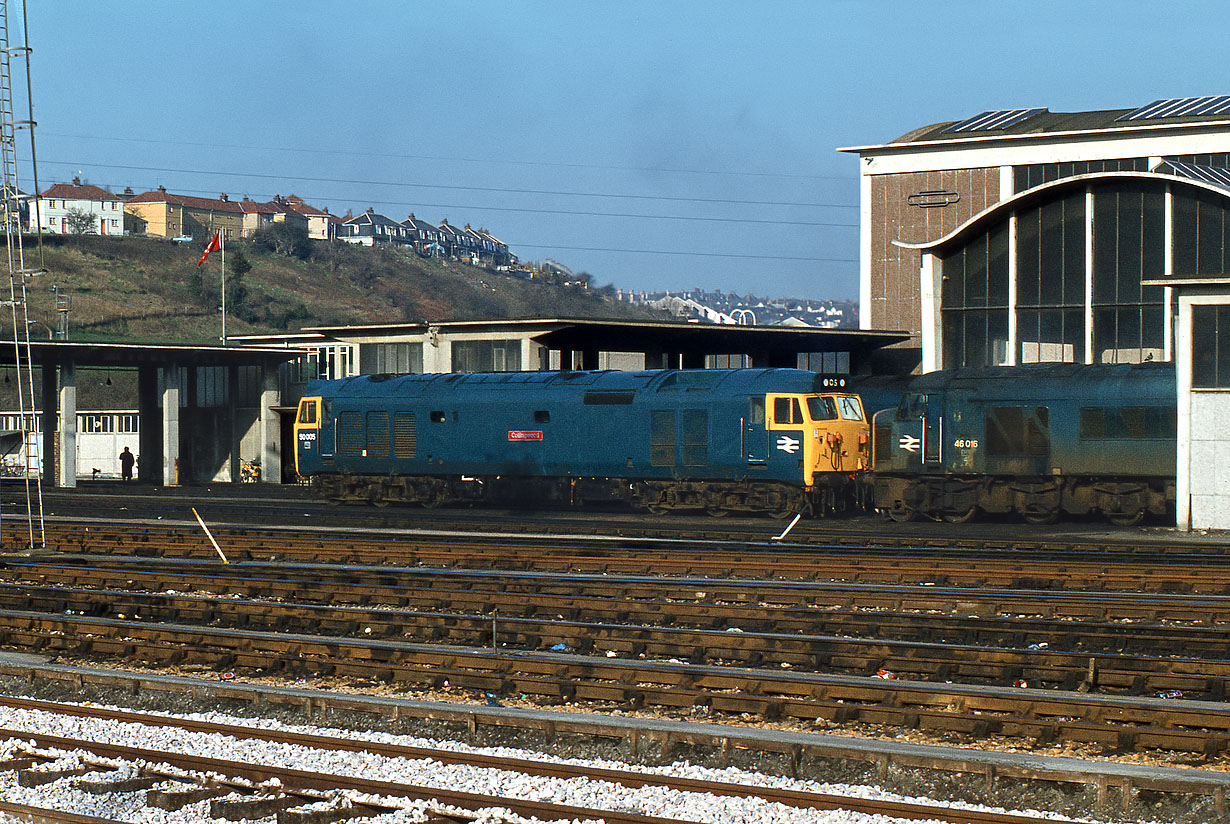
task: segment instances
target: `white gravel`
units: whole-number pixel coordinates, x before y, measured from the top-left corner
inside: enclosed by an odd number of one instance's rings
[[[366,752],[338,752],[128,723],[80,718],[43,712],[0,708],[0,727],[162,751],[344,775],[590,808],[652,815],[679,820],[723,824],[878,824],[899,820],[845,811],[824,811],[789,807],[759,799],[678,792],[659,787],[630,788],[604,781],[553,778],[423,760],[384,757]],[[857,797],[935,803],[928,799],[899,797],[871,787],[795,780],[734,769],[713,769],[680,762],[661,768],[612,762],[549,758],[539,753],[507,748],[477,748],[461,743],[379,733],[346,732],[345,738],[436,749],[585,765],[755,786],[768,786]],[[6,801],[142,824],[173,824],[221,821],[210,817],[208,800],[171,812],[145,808],[143,792],[96,795],[77,789],[70,778],[34,788],[18,787],[16,771],[0,772],[0,798]],[[206,713],[182,717],[256,728],[285,730],[339,738],[338,730]],[[425,821],[425,809],[442,809],[423,802],[393,814],[364,820],[379,824]],[[492,810],[477,819],[482,822],[518,822],[526,820],[505,811]],[[0,740],[0,759],[7,758],[30,741]],[[1023,811],[1040,819],[1072,821],[1050,813]],[[275,824],[273,815],[258,824]],[[8,824],[1,813],[0,824]]]

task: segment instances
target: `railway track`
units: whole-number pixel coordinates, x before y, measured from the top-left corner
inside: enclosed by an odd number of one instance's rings
[[[409,610],[407,587],[384,588],[385,598],[363,587],[332,588],[326,593],[301,584],[294,603],[178,594],[208,587],[223,593],[254,589],[252,577],[193,576],[144,573],[156,592],[109,589],[103,583],[133,585],[133,577],[102,569],[93,588],[32,585],[31,580],[46,581],[58,570],[13,565],[14,582],[0,585],[0,607],[13,616],[28,612],[61,613],[136,620],[145,623],[263,628],[280,632],[300,632],[532,650],[559,648],[636,658],[683,659],[693,664],[722,663],[865,674],[888,668],[903,678],[1006,684],[1024,678],[1033,685],[1135,692],[1181,690],[1208,698],[1222,698],[1230,668],[1223,628],[1111,624],[1074,629],[1069,621],[986,621],[976,617],[938,621],[933,613],[868,614],[779,608],[748,616],[739,605],[704,599],[685,612],[682,601],[659,596],[641,608],[641,623],[632,621],[632,602],[618,591],[619,581],[609,582],[611,596],[589,599],[583,618],[574,596],[554,603],[562,612],[534,609],[539,617],[525,616],[524,600],[505,596],[503,614],[495,601],[500,590],[463,590],[470,611],[461,611],[438,582],[418,587],[419,601],[454,611]],[[385,606],[356,606],[385,600]],[[88,577],[73,569],[73,580]]]
[[[488,601],[481,613],[415,613],[402,608],[352,606],[371,597],[360,569],[331,570],[359,581],[329,591],[330,604],[310,607],[303,602],[313,593],[300,581],[278,580],[269,567],[214,564],[205,581],[168,570],[98,569],[104,578],[146,576],[160,593],[29,585],[66,569],[14,564],[4,571],[17,577],[0,590],[0,610],[0,637],[6,645],[62,656],[119,659],[148,666],[189,666],[295,677],[343,676],[410,689],[450,688],[476,695],[528,696],[541,703],[782,719],[826,726],[865,723],[942,731],[976,738],[996,734],[1047,744],[1061,740],[1096,744],[1110,750],[1161,749],[1215,756],[1230,746],[1230,708],[1221,703],[1230,666],[1213,630],[1203,640],[1215,652],[1205,656],[1076,652],[1035,644],[1035,649],[905,641],[761,630],[732,623],[722,612],[724,603],[710,591],[727,586],[736,605],[747,582],[690,582],[711,623],[707,629],[678,627],[677,611],[660,614],[655,625],[500,616]],[[532,575],[476,576],[464,571],[433,571],[422,590],[438,603],[449,603],[436,582],[444,575],[467,581],[471,600],[509,593],[509,577],[534,583]],[[274,581],[296,589],[295,603],[178,594],[186,590],[262,590]],[[667,609],[685,583],[633,580],[639,598],[650,596]],[[1201,628],[1154,626],[1153,636],[1178,649]],[[629,602],[618,580],[601,580],[611,610]],[[576,580],[552,576],[536,586],[576,588]],[[413,578],[416,571],[381,568],[377,575]],[[405,598],[406,587],[383,585],[386,597]],[[75,580],[94,570],[68,568]],[[1199,696],[1203,701],[1174,700],[1180,695]]]
[[[1230,664],[1222,634],[1230,618],[1230,570],[1176,554],[1160,566],[1130,553],[1081,554],[1055,548],[990,555],[961,547],[928,556],[924,547],[851,553],[841,547],[770,544],[713,547],[702,542],[481,536],[373,536],[329,529],[304,536],[269,528],[215,528],[218,550],[195,527],[56,523],[49,533],[51,552],[8,559],[0,575],[1,643],[70,662],[198,674],[202,678],[338,684],[396,694],[445,695],[452,699],[743,723],[770,721],[800,730],[917,730],[974,745],[993,737],[1044,750],[1055,744],[1089,746],[1111,756],[1136,751],[1194,755],[1202,763],[1221,763],[1230,747],[1230,707],[1223,702]]]
[[[192,522],[191,506],[203,510],[210,522],[252,527],[276,523],[311,530],[325,521],[346,530],[404,531],[421,530],[444,533],[482,532],[521,535],[592,536],[595,531],[628,539],[726,541],[762,544],[781,533],[786,524],[761,518],[724,518],[678,515],[650,518],[641,513],[612,509],[512,511],[498,508],[425,510],[413,507],[326,506],[299,487],[262,485],[241,487],[169,488],[83,484],[74,490],[50,489],[44,491],[51,522],[78,520],[105,524],[125,520]],[[1173,535],[1165,526],[1125,530],[1107,530],[1104,523],[1063,523],[1042,528],[1019,523],[974,523],[955,526],[939,523],[892,524],[874,516],[799,521],[789,532],[788,541],[803,546],[866,547],[902,551],[934,552],[957,548],[1052,555],[1136,555],[1143,558],[1184,556],[1211,559],[1229,554],[1223,543]],[[16,511],[17,501],[4,501],[4,512]]]
[[[636,795],[604,807],[582,808],[524,796],[542,795],[542,791],[493,795],[455,790],[442,781],[427,785],[367,777],[344,768],[327,771],[295,769],[282,763],[201,756],[215,738],[238,742],[225,748],[240,754],[253,742],[277,746],[278,760],[297,761],[312,753],[360,753],[367,772],[419,762],[543,778],[561,782],[585,780],[635,791],[651,788],[681,797],[670,810],[686,810],[686,796],[755,799],[762,805],[779,805],[804,812],[848,810],[907,819],[990,824],[1024,824],[1038,819],[1009,813],[793,790],[766,783],[746,784],[504,756],[271,729],[34,700],[5,698],[0,700],[9,727],[0,727],[0,741],[10,739],[10,755],[0,763],[0,777],[15,772],[17,785],[27,788],[67,783],[58,793],[140,794],[145,806],[169,811],[207,803],[210,816],[233,819],[262,817],[276,812],[279,823],[302,824],[366,818],[414,807],[432,810],[438,822],[473,821],[480,811],[500,809],[545,820],[603,820],[617,824],[654,824],[691,819],[677,812],[667,817],[634,812]],[[39,731],[43,716],[74,718],[72,723],[109,722],[87,738],[52,735]],[[171,731],[178,744],[153,750],[127,744],[141,727]]]
[[[1230,594],[1230,566],[1199,558],[1184,564],[1172,557],[1163,564],[1102,558],[1082,561],[1069,556],[1053,560],[1031,556],[1001,558],[983,551],[954,551],[916,555],[864,548],[855,556],[848,549],[754,547],[690,543],[664,546],[612,541],[545,541],[541,538],[513,541],[475,535],[434,538],[371,536],[325,531],[302,534],[274,530],[230,529],[216,532],[217,548],[197,527],[58,525],[47,532],[47,548],[54,552],[166,558],[172,557],[234,560],[487,569],[532,569],[573,573],[693,576],[821,581],[832,580],[1027,589],[1067,589],[1141,592]]]

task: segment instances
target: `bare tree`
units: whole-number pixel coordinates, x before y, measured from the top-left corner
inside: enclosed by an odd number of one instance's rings
[[[81,235],[94,230],[96,223],[96,218],[94,214],[84,209],[74,207],[66,210],[66,218],[68,233],[76,235]]]

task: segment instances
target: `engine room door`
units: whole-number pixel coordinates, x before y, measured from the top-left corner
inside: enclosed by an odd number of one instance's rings
[[[336,422],[333,416],[331,400],[323,400],[320,421],[320,431],[317,446],[319,450],[319,457],[321,461],[331,464],[334,460],[336,441]]]
[[[925,468],[934,467],[942,463],[943,425],[943,408],[942,395],[927,395],[925,412],[923,416],[922,463]]]
[[[766,419],[766,400],[764,396],[750,398],[748,417],[744,418],[742,438],[745,459],[750,468],[767,468],[769,435]]]

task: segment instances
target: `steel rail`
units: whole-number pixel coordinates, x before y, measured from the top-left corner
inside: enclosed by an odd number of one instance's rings
[[[677,515],[667,518],[646,518],[643,513],[608,510],[543,509],[520,513],[501,508],[424,510],[408,506],[381,510],[364,507],[322,507],[320,502],[297,493],[294,488],[264,486],[239,490],[219,489],[181,491],[166,489],[143,494],[140,490],[124,489],[127,521],[168,518],[168,507],[179,504],[185,514],[190,506],[208,504],[216,519],[259,529],[276,520],[310,527],[313,523],[304,516],[327,510],[342,530],[365,529],[424,529],[439,532],[501,532],[509,536],[531,533],[580,537],[594,534],[596,522],[604,533],[631,538],[668,539],[672,538],[760,542],[779,531],[774,522],[753,518],[730,518],[717,522],[706,516]],[[1080,523],[1041,529],[1005,522],[952,525],[920,523],[902,526],[865,516],[803,521],[790,533],[791,544],[865,547],[910,552],[931,552],[963,547],[1042,555],[1115,553],[1154,556],[1188,555],[1200,559],[1214,559],[1227,555],[1227,547],[1183,536],[1155,537],[1143,528],[1107,534],[1105,524],[1097,523],[1095,535],[1084,535]],[[70,491],[50,490],[58,516],[49,521],[73,524],[91,518],[108,524],[116,521],[115,495],[80,489]]]
[[[1099,744],[1112,750],[1159,749],[1216,754],[1230,746],[1230,704],[978,686],[660,662],[647,662],[545,652],[520,652],[166,625],[146,626],[124,621],[2,612],[3,642],[15,647],[78,656],[102,655],[155,666],[205,665],[260,674],[343,675],[411,687],[447,687],[503,696],[520,693],[563,704],[582,702],[635,709],[645,706],[842,724],[854,721],[951,731],[981,737],[994,733],[1047,743],[1060,740]]]
[[[1009,586],[1054,585],[1061,580],[1071,586],[1138,589],[1144,587],[1167,592],[1183,586],[1193,591],[1230,592],[1230,566],[1215,566],[1207,553],[1182,564],[1171,558],[1161,566],[1146,559],[1068,558],[1048,562],[1034,555],[1005,557],[983,550],[931,551],[922,557],[865,550],[867,558],[851,556],[850,548],[788,548],[777,545],[717,545],[713,542],[622,547],[609,541],[594,545],[565,546],[528,539],[514,542],[489,538],[422,539],[378,538],[351,533],[329,540],[330,531],[311,538],[268,530],[227,530],[218,532],[231,553],[246,560],[273,557],[319,559],[350,563],[394,563],[422,565],[488,567],[524,567],[528,547],[540,569],[553,564],[560,570],[658,574],[714,574],[818,580],[837,574],[884,582],[926,580]],[[213,558],[215,551],[203,536],[187,528],[142,528],[144,534],[95,528],[67,537],[53,532],[47,540],[57,551],[148,555],[155,554]],[[970,568],[969,557],[978,557],[977,568]]]
[[[383,639],[414,639],[464,646],[486,646],[532,650],[558,647],[632,658],[683,658],[694,664],[714,662],[743,666],[788,666],[797,670],[868,674],[886,668],[901,676],[966,682],[1006,682],[1023,675],[1033,688],[1045,686],[1147,690],[1173,689],[1195,691],[1220,699],[1230,669],[1224,632],[1206,633],[1205,640],[1223,659],[1198,658],[1187,652],[1164,657],[1139,653],[1070,651],[1059,648],[992,647],[971,644],[970,639],[925,642],[827,635],[804,631],[774,633],[766,629],[692,628],[647,625],[476,614],[430,613],[281,603],[268,600],[230,599],[182,595],[138,595],[131,592],[0,585],[0,609],[71,613],[156,624],[227,626],[256,630],[350,637],[357,635]],[[1189,635],[1152,636],[1161,646],[1182,647]],[[709,618],[725,624],[719,611],[713,610]]]
[[[29,611],[72,612],[98,617],[130,616],[145,621],[212,623],[223,620],[250,628],[259,622],[281,631],[303,631],[362,632],[379,637],[412,637],[480,644],[497,636],[500,644],[553,646],[606,623],[641,632],[683,629],[735,632],[745,638],[723,637],[723,643],[750,645],[749,638],[837,635],[850,638],[1038,649],[1085,654],[1117,653],[1162,654],[1192,659],[1199,653],[1218,660],[1230,657],[1230,644],[1224,626],[1197,626],[1139,622],[1084,622],[1056,619],[986,617],[980,614],[953,616],[928,612],[895,612],[787,607],[754,607],[710,601],[687,603],[677,600],[629,601],[617,591],[606,597],[541,596],[528,603],[525,598],[495,591],[455,590],[431,587],[400,590],[396,598],[383,597],[361,586],[321,589],[302,581],[295,584],[295,602],[286,601],[272,592],[225,598],[192,594],[201,580],[192,576],[159,576],[153,590],[136,590],[133,575],[112,582],[100,577],[91,588],[80,588],[82,575],[73,574],[74,585],[51,585],[45,571],[37,575],[42,584],[19,580],[0,583],[0,608]],[[487,632],[487,638],[475,638],[475,632]],[[121,582],[126,589],[108,589]]]
[[[563,779],[588,778],[633,788],[659,786],[682,792],[699,793],[737,797],[753,796],[786,806],[829,810],[846,809],[901,818],[963,822],[994,822],[998,824],[1037,824],[1037,817],[883,799],[873,800],[835,794],[783,789],[769,785],[709,781],[668,775],[547,761],[515,758],[346,738],[257,728],[97,707],[0,696],[0,706],[86,718],[98,718],[122,722],[263,741],[332,751],[365,752],[390,758],[419,759]]]
[[[695,603],[807,609],[870,609],[899,612],[989,614],[1077,620],[1179,622],[1215,626],[1230,624],[1230,596],[1169,593],[1142,598],[1139,594],[1097,591],[1009,590],[993,588],[747,579],[676,578],[648,576],[374,566],[231,563],[77,556],[59,561],[9,560],[0,571],[74,584],[99,580],[148,582],[149,587],[167,589],[188,578],[204,590],[220,594],[297,594],[307,587],[359,597],[352,590],[362,583],[371,601],[408,605],[416,591],[440,591],[439,604],[465,590],[497,598],[523,593],[540,598],[618,597],[628,601],[630,608],[659,601],[682,604]]]

